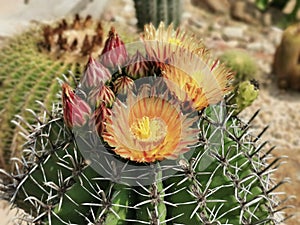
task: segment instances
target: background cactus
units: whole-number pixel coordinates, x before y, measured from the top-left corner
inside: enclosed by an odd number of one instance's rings
[[[138,0],[134,0],[136,12],[136,14],[138,21],[138,27],[143,30],[144,25],[151,22],[154,26],[158,26],[161,21],[165,23],[167,25],[173,22],[174,26],[178,26],[180,22],[181,18],[182,10],[182,1],[180,0],[152,0],[148,1]]]
[[[251,134],[249,127],[256,114],[245,124],[226,110],[224,103],[207,107],[199,111],[199,131],[200,145],[194,147],[174,160],[168,159],[161,161],[139,163],[124,158],[103,146],[101,140],[107,140],[102,129],[97,133],[87,129],[76,130],[83,124],[67,122],[85,119],[87,124],[89,119],[85,116],[89,110],[87,104],[83,104],[87,97],[79,84],[74,94],[67,85],[63,86],[63,111],[60,104],[55,105],[51,113],[42,118],[36,118],[37,123],[29,138],[22,158],[17,162],[16,171],[11,175],[2,170],[11,183],[1,186],[6,198],[16,206],[23,209],[32,216],[34,223],[49,224],[110,224],[260,224],[276,224],[285,219],[281,216],[280,201],[274,190],[285,181],[277,183],[272,179],[272,173],[280,165],[280,158],[272,158],[271,153],[274,148],[260,139],[265,129],[257,136]],[[126,69],[115,68],[117,72],[106,83],[107,90],[111,88],[122,95],[132,86],[132,80],[125,74]],[[228,80],[228,72],[214,62],[207,59],[205,53],[198,48],[196,54],[206,60],[207,65],[212,64],[211,70],[222,71],[218,76]],[[120,63],[126,53],[123,47],[118,55],[110,54],[105,58],[109,66],[113,62]],[[94,109],[94,113],[103,112],[110,114],[110,103],[101,94],[104,104]],[[123,45],[115,31],[111,30],[107,45],[116,44]],[[95,123],[111,123],[110,119],[102,114],[100,120]],[[95,76],[98,74],[90,71],[87,66],[84,76]],[[82,109],[83,105],[85,110],[69,114],[68,110]],[[99,67],[93,60],[89,60],[92,66]],[[91,159],[87,159],[85,154],[93,155]],[[143,62],[137,62],[137,66],[144,66]]]
[[[258,79],[258,68],[256,63],[254,60],[247,52],[239,50],[229,50],[220,55],[220,60],[224,63],[226,67],[230,68],[235,74],[233,83],[234,87],[234,95],[229,102],[235,105],[234,114],[238,114],[247,107],[251,105],[257,98],[259,93],[259,87],[258,82],[254,79]]]
[[[234,84],[237,84],[243,81],[255,79],[257,79],[257,75],[258,71],[257,65],[253,58],[246,51],[238,50],[229,50],[225,52],[220,56],[220,60],[229,68],[233,71],[235,72],[235,78]]]
[[[10,157],[18,156],[23,144],[26,140],[26,136],[34,129],[30,124],[34,123],[32,112],[26,109],[30,109],[38,115],[45,110],[37,102],[41,102],[47,110],[51,110],[53,104],[57,98],[57,94],[60,88],[57,78],[64,80],[68,79],[71,85],[75,85],[73,77],[78,78],[82,73],[89,55],[96,55],[100,53],[102,49],[102,45],[103,33],[108,31],[111,25],[107,23],[93,20],[90,16],[82,19],[78,14],[75,17],[61,20],[49,25],[38,24],[27,31],[17,36],[7,40],[0,52],[0,116],[0,127],[2,131],[0,134],[0,168],[10,168]],[[128,41],[133,41],[130,36],[124,35],[124,39]],[[122,34],[124,29],[119,29]],[[25,135],[19,135],[20,132]],[[26,126],[27,121],[29,126]]]
[[[24,140],[19,134],[21,131],[28,135],[27,131],[34,128],[29,126],[26,130],[22,130],[18,125],[20,123],[24,124],[20,118],[27,120],[29,124],[33,123],[31,112],[26,109],[31,109],[38,114],[44,110],[36,101],[43,102],[46,109],[51,109],[53,102],[60,88],[56,79],[64,74],[69,77],[69,71],[73,71],[74,75],[81,74],[81,65],[76,63],[66,62],[58,60],[54,61],[48,56],[38,51],[37,46],[37,40],[41,40],[37,29],[33,29],[11,40],[1,49],[0,58],[1,71],[0,76],[1,85],[0,96],[1,102],[0,107],[1,111],[0,120],[0,126],[2,130],[0,137],[1,141],[0,146],[1,160],[0,167],[6,167],[8,163],[9,158],[17,155]],[[16,122],[11,123],[11,119]],[[21,117],[14,117],[18,115]]]
[[[300,72],[299,59],[300,49],[299,45],[300,41],[300,24],[295,24],[290,26],[283,32],[282,39],[280,44],[277,48],[275,53],[273,65],[273,72],[276,77],[277,83],[280,88],[297,90],[300,91]]]

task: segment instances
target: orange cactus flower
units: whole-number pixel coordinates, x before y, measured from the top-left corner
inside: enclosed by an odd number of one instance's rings
[[[63,112],[64,120],[66,125],[71,128],[76,127],[81,127],[85,125],[87,121],[91,114],[91,110],[88,104],[78,96],[76,95],[72,89],[68,84],[64,83],[62,86],[62,92]]]
[[[191,101],[195,110],[200,110],[212,104],[215,104],[222,100],[227,93],[231,88],[230,84],[233,73],[229,71],[226,67],[220,64],[218,60],[211,59],[206,50],[198,53],[197,55],[184,49],[178,49],[170,58],[168,64],[164,64],[162,67],[162,76],[164,77],[168,87],[181,101]]]
[[[191,101],[195,110],[200,110],[211,104],[214,104],[222,100],[225,94],[231,89],[230,84],[233,74],[216,60],[212,59],[208,51],[203,44],[202,41],[193,36],[181,31],[180,29],[174,30],[172,25],[166,28],[162,22],[156,30],[153,25],[146,25],[145,28],[143,39],[148,57],[159,62],[157,65],[160,67],[163,78],[164,77],[168,87],[181,101]]]
[[[144,29],[144,33],[141,37],[145,45],[146,51],[149,59],[158,61],[159,62],[164,62],[171,56],[174,51],[179,48],[183,48],[195,53],[205,48],[205,47],[202,41],[194,35],[191,35],[185,32],[180,30],[178,27],[175,31],[172,24],[166,28],[163,22],[161,22],[157,30],[152,24],[145,25]]]
[[[179,103],[175,100],[168,99],[160,95],[156,95],[150,90],[149,86],[144,86],[136,97],[131,91],[128,95],[126,103],[116,100],[112,108],[112,113],[106,124],[106,130],[101,137],[114,149],[115,153],[124,158],[139,162],[153,162],[165,159],[176,159],[179,155],[188,151],[191,146],[195,146],[198,142],[199,128],[194,126],[198,116],[190,117],[191,113],[183,114],[180,110]]]

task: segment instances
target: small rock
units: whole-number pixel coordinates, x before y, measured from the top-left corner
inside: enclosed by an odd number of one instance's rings
[[[225,38],[232,39],[232,38],[237,39],[243,39],[244,37],[244,35],[245,27],[225,27],[223,31],[223,36],[224,34]]]
[[[135,12],[135,8],[131,5],[125,5],[125,7],[123,9],[123,13],[128,14],[133,14]]]
[[[234,1],[232,4],[230,14],[231,12],[231,17],[238,20],[253,24],[258,24],[261,16],[261,14],[257,9],[254,4],[247,1],[243,1],[239,0],[241,1]]]
[[[237,40],[231,40],[227,42],[228,47],[233,48],[234,48],[238,47],[239,43]]]
[[[115,15],[114,17],[114,21],[118,22],[119,23],[126,23],[126,21],[124,17],[119,16]]]
[[[211,39],[216,40],[223,40],[222,36],[220,32],[212,31],[210,34]]]
[[[259,61],[257,62],[260,68],[264,73],[269,74],[271,73],[271,66],[270,64],[265,62],[266,61],[261,60],[257,60]]]
[[[131,18],[128,20],[128,24],[134,26],[136,25],[138,21],[137,18]]]
[[[211,27],[215,30],[219,30],[223,27],[217,22],[214,22]]]
[[[272,27],[271,30],[270,35],[269,33],[268,37],[276,47],[277,46],[280,44],[282,38],[283,30],[279,28],[276,27]]]
[[[194,16],[189,12],[183,12],[181,17],[183,20],[192,18]]]
[[[208,27],[208,23],[207,22],[202,20],[198,20],[194,18],[190,17],[192,18],[188,18],[190,19],[188,20],[190,25],[195,26],[197,28],[202,28],[206,29]]]
[[[262,41],[260,42],[256,42],[250,43],[247,45],[247,49],[253,51],[260,51],[270,54],[274,54],[276,49],[275,50],[275,46],[273,44],[266,41]]]
[[[229,0],[192,0],[191,3],[195,6],[199,7],[200,8],[207,9],[214,13],[217,13],[228,14],[230,10],[230,5],[228,1]]]

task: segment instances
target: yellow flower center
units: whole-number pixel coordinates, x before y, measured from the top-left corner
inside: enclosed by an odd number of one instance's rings
[[[174,38],[169,38],[168,42],[171,44],[177,45],[178,46],[182,46],[182,41],[178,39]]]
[[[162,120],[158,118],[154,118],[150,119],[149,117],[145,116],[142,117],[132,124],[130,129],[133,135],[138,139],[153,141],[160,140],[161,138],[165,137],[167,129],[166,128],[166,124]]]

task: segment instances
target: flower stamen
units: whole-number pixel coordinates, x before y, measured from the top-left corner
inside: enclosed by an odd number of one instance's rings
[[[160,140],[164,138],[167,132],[167,128],[165,122],[162,120],[158,118],[154,118],[150,119],[148,116],[144,116],[140,119],[139,119],[132,124],[130,129],[135,138],[144,140],[145,141],[156,141]]]

